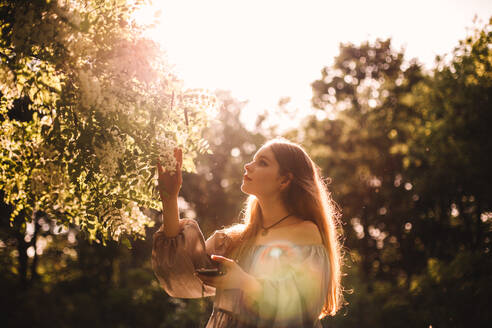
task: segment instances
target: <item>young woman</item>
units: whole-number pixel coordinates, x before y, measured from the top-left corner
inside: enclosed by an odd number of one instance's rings
[[[172,297],[195,298],[215,295],[213,311],[206,327],[321,327],[320,319],[328,315],[334,315],[340,307],[341,300],[339,231],[337,225],[339,214],[321,178],[319,170],[301,146],[283,139],[274,139],[263,145],[256,153],[252,162],[246,164],[241,190],[249,196],[244,213],[243,223],[215,231],[206,241],[196,221],[189,219],[179,219],[177,199],[182,180],[181,173],[182,154],[180,150],[175,151],[177,162],[177,174],[166,173],[158,164],[158,179],[163,205],[163,224],[153,237],[152,266],[163,289]],[[203,268],[218,268],[220,276],[196,272]]]

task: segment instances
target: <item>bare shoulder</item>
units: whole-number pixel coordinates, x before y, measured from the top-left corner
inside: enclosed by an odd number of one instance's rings
[[[303,222],[296,224],[294,228],[290,229],[290,240],[294,243],[302,245],[322,244],[322,239],[320,231],[317,225],[313,222],[309,220],[303,220]]]
[[[322,239],[320,231],[316,223],[313,222],[309,220],[305,220],[303,224],[305,228],[307,234],[310,237],[313,244],[320,244],[322,243]]]

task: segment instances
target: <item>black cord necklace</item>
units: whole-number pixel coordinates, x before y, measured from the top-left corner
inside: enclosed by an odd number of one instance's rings
[[[263,219],[261,223],[262,229],[263,229],[261,234],[264,236],[268,233],[268,230],[279,223],[292,215],[293,214],[288,214],[288,215],[284,217],[269,227],[265,228],[263,225]]]

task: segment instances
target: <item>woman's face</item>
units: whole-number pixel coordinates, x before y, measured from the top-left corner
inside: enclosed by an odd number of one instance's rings
[[[279,165],[272,151],[267,147],[261,147],[255,155],[252,162],[248,163],[244,166],[246,172],[243,178],[243,182],[240,189],[245,193],[259,197],[270,197],[280,192],[282,179],[279,175]]]

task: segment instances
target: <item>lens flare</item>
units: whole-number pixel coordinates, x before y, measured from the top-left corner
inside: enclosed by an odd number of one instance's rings
[[[326,276],[326,262],[312,259],[327,259],[322,256],[316,257],[314,252],[322,251],[322,248],[303,247],[284,240],[277,240],[258,247],[253,255],[250,273],[259,279],[262,283],[263,290],[258,303],[258,308],[254,309],[249,304],[245,304],[247,312],[252,312],[264,319],[272,320],[274,316],[275,323],[291,324],[303,319],[303,312],[308,311],[315,315],[319,313],[323,304],[312,304],[312,300],[322,299],[321,294],[328,280]],[[307,303],[303,305],[303,300]]]

